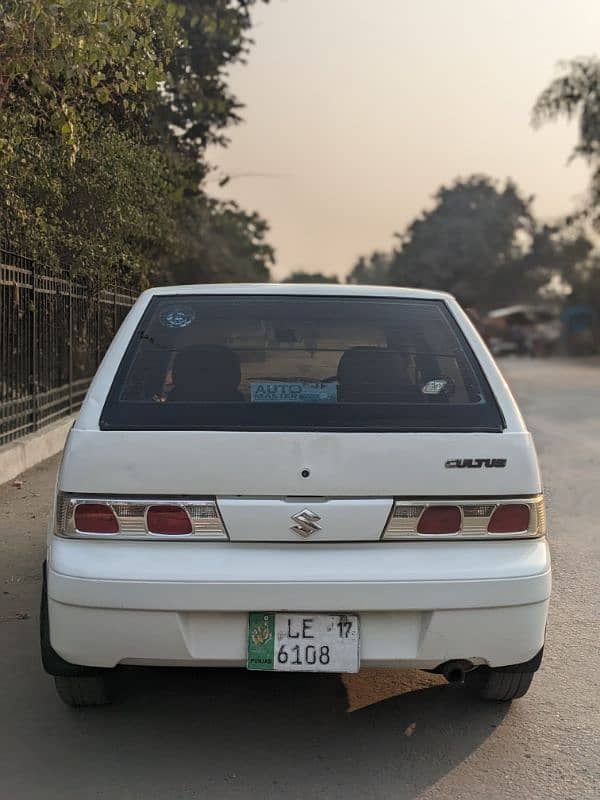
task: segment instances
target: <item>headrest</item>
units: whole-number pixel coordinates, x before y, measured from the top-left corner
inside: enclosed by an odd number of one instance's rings
[[[221,395],[238,390],[241,379],[240,362],[238,356],[229,348],[222,346],[204,346],[190,348],[180,351],[175,358],[173,369],[173,378],[174,388],[172,393],[177,399],[199,399],[213,397],[217,398]],[[185,394],[185,398],[180,395]]]
[[[342,355],[338,367],[337,375],[340,386],[342,399],[350,399],[358,401],[383,402],[396,400],[395,392],[415,388],[407,373],[410,360],[408,355],[397,351],[374,347],[356,347],[348,350]]]

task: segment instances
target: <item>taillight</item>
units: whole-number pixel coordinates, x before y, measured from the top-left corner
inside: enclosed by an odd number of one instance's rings
[[[531,514],[529,506],[525,504],[505,504],[497,507],[492,515],[487,528],[488,532],[496,534],[525,532],[529,530]]]
[[[91,497],[77,496],[59,492],[56,499],[54,532],[60,537],[89,538],[101,534],[113,534],[115,538],[131,540],[154,538],[158,535],[203,540],[227,540],[228,538],[215,498],[183,499],[159,498],[148,499],[132,498],[105,498],[101,500]]]
[[[533,498],[495,499],[480,499],[473,501],[458,499],[451,502],[440,500],[396,500],[382,538],[386,540],[407,540],[424,537],[436,538],[446,536],[462,539],[483,539],[501,536],[508,538],[540,537],[546,534],[546,518],[543,494]]]
[[[75,507],[74,516],[74,521],[75,527],[78,531],[86,533],[111,534],[116,534],[120,531],[118,521],[110,505],[103,503],[90,503],[80,503]]]
[[[170,505],[155,505],[148,507],[146,514],[146,523],[148,531],[153,534],[174,535],[187,535],[192,533],[192,524],[190,518],[182,506]]]
[[[418,522],[417,531],[420,534],[452,534],[457,533],[461,530],[462,517],[460,508],[456,506],[435,505],[425,509]]]

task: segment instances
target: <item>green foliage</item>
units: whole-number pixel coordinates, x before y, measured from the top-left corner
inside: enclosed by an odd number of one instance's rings
[[[43,0],[1,0],[0,5],[0,53],[3,77],[0,87],[0,107],[4,147],[17,146],[20,142],[6,125],[16,114],[24,122],[40,126],[46,132],[56,132],[76,152],[82,132],[82,115],[101,106],[114,116],[146,112],[149,102],[156,102],[156,85],[165,78],[167,66],[182,36],[178,21],[183,9],[172,15],[166,14],[163,0],[55,0],[51,3]]]
[[[573,157],[584,157],[592,168],[591,182],[589,199],[583,215],[589,218],[596,228],[600,228],[600,58],[581,58],[563,64],[564,74],[552,81],[538,97],[533,110],[533,121],[536,126],[561,117],[569,119],[578,118],[579,126],[579,137],[573,152]]]
[[[570,287],[569,304],[591,305],[600,311],[600,256],[593,252],[588,252],[586,256],[567,264],[561,273],[562,281]]]
[[[564,116],[570,119],[579,117],[579,138],[574,154],[592,157],[600,155],[600,58],[582,58],[561,64],[565,73],[552,81],[538,97],[533,110],[533,120],[535,125]]]
[[[591,169],[590,192],[582,207],[567,220],[566,232],[575,227],[575,232],[571,234],[574,241],[581,241],[582,237],[576,226],[590,224],[598,231],[600,227],[600,58],[579,58],[563,64],[563,74],[551,82],[538,97],[533,110],[533,121],[536,126],[562,117],[578,120],[579,135],[572,156],[585,158]],[[600,263],[597,255],[590,253],[589,249],[579,258],[566,259],[561,270],[562,281],[571,289],[571,302],[591,305],[600,310]]]
[[[347,277],[347,283],[352,284],[383,285],[389,284],[390,278],[390,265],[391,259],[390,255],[379,251],[375,251],[368,257],[360,256],[356,263]]]
[[[2,237],[9,242],[17,242],[23,250],[55,267],[69,267],[73,273],[95,274],[102,281],[118,272],[121,279],[133,277],[146,284],[158,272],[156,261],[175,237],[176,228],[174,219],[178,203],[180,177],[159,147],[127,135],[110,122],[86,119],[81,133],[77,160],[72,164],[68,149],[60,139],[30,136],[19,149],[19,159],[9,163],[10,171],[5,172],[1,194],[4,207],[2,217]]]
[[[168,0],[0,0],[0,234],[14,245],[52,265],[69,267],[73,272],[91,274],[101,282],[125,276],[145,284],[176,277],[185,270],[189,280],[267,279],[273,252],[265,241],[267,226],[257,215],[246,213],[233,204],[218,203],[206,196],[201,183],[209,169],[203,157],[206,144],[220,139],[222,127],[235,120],[238,104],[227,88],[223,69],[241,57],[248,47],[249,10],[254,0],[188,0],[179,3]]]
[[[531,209],[532,198],[525,198],[511,180],[499,186],[488,177],[477,175],[440,188],[434,196],[434,204],[410,224],[404,233],[397,235],[400,244],[389,257],[375,252],[368,261],[360,260],[348,277],[352,281],[371,280],[375,274],[393,284],[448,291],[457,296],[464,305],[491,308],[514,302],[531,300],[541,288],[568,266],[585,259],[592,246],[581,232],[563,233],[559,227],[539,224],[535,219]]]
[[[499,190],[487,177],[474,176],[464,181],[457,181],[449,187],[442,186],[434,196],[434,207],[417,218],[399,238],[400,247],[394,254],[390,267],[390,281],[395,284],[410,284],[419,287],[445,290],[457,295],[469,306],[477,302],[486,305],[496,300],[496,294],[492,286],[497,282],[503,283],[507,278],[502,276],[510,264],[512,289],[517,289],[522,277],[517,265],[523,254],[525,244],[531,241],[534,231],[529,199],[522,198],[513,184],[509,182]]]
[[[329,276],[319,272],[313,273],[302,270],[295,270],[288,277],[283,280],[283,283],[330,283],[335,284],[339,283],[338,277],[334,275]]]
[[[177,145],[201,158],[207,143],[224,143],[222,131],[227,125],[240,121],[239,112],[241,105],[228,89],[225,70],[230,64],[243,59],[251,42],[247,35],[251,26],[250,9],[256,0],[181,0],[181,23],[185,37],[185,45],[179,48],[170,65],[165,84],[164,99],[158,113],[158,120],[163,130],[177,130]]]
[[[246,212],[233,202],[220,202],[210,198],[194,198],[182,211],[178,225],[178,259],[171,264],[166,278],[175,283],[197,283],[230,281],[253,282],[268,281],[270,276],[269,267],[274,261],[274,251],[265,241],[269,226],[258,214]]]

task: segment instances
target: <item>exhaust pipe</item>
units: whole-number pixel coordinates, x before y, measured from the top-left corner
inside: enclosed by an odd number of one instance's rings
[[[449,683],[464,683],[466,672],[470,670],[473,666],[471,662],[466,660],[455,660],[447,662],[441,666],[440,670]]]

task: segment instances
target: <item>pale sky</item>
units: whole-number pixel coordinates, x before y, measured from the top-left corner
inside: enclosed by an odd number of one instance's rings
[[[233,178],[221,191],[211,183],[212,192],[260,212],[272,226],[269,239],[277,251],[276,279],[296,269],[346,275],[359,255],[393,246],[393,233],[402,229],[424,208],[439,185],[473,173],[486,173],[501,180],[511,175],[526,194],[536,195],[535,211],[548,219],[570,211],[586,191],[588,171],[583,162],[566,163],[576,138],[576,126],[553,122],[536,131],[530,127],[530,112],[537,95],[558,72],[557,61],[600,52],[600,3],[595,0],[275,0],[255,11],[254,45],[246,65],[231,70],[232,89],[246,105],[243,124],[230,130],[230,148],[211,152],[211,161]]]

